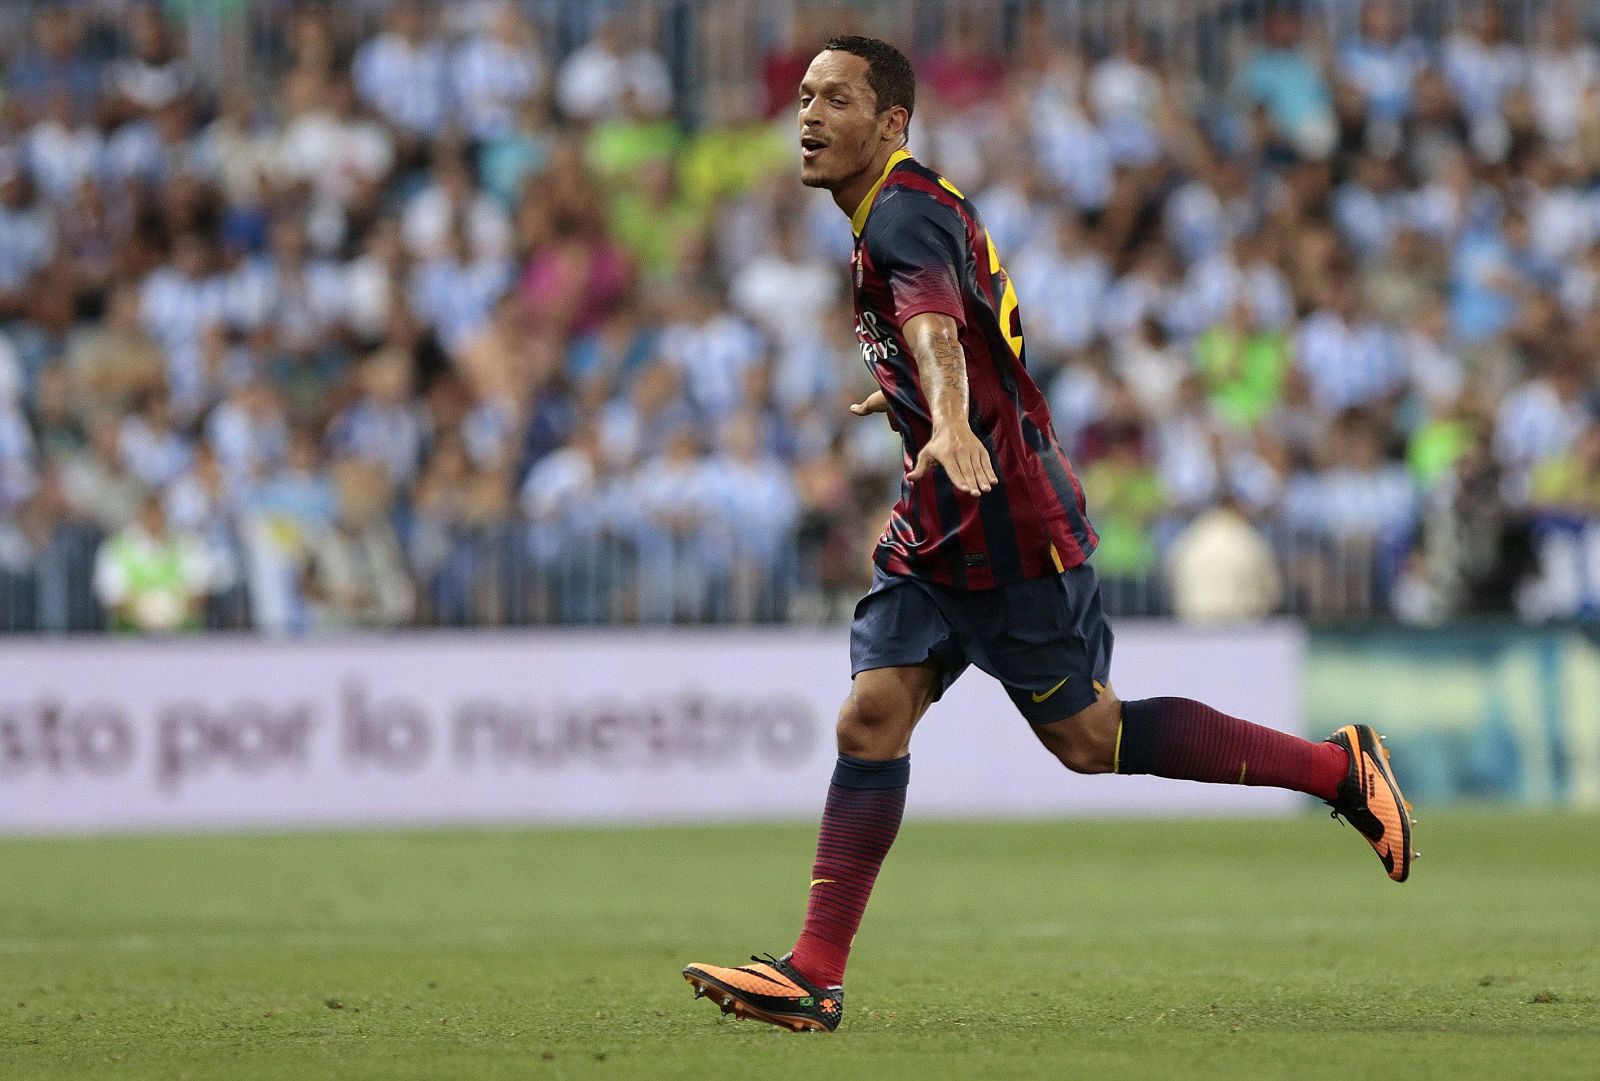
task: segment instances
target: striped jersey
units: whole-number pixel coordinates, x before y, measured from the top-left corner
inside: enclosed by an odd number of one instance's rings
[[[932,433],[931,412],[903,326],[916,314],[938,312],[955,319],[966,360],[971,427],[990,453],[1000,484],[977,498],[959,491],[939,465],[914,483],[905,480],[873,558],[883,573],[913,577],[960,589],[987,589],[1057,573],[1085,562],[1098,541],[1086,514],[1082,489],[1053,429],[1045,399],[1025,368],[1022,329],[1015,292],[973,204],[950,183],[900,150],[851,218],[856,240],[852,262],[857,336],[867,364],[884,393],[902,438],[907,474]]]

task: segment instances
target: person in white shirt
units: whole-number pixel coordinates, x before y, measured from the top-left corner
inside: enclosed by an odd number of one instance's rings
[[[1522,50],[1505,39],[1503,20],[1497,5],[1491,2],[1483,5],[1474,17],[1474,32],[1459,31],[1446,42],[1443,58],[1443,69],[1468,118],[1475,126],[1498,121],[1507,96],[1524,83],[1528,73],[1527,59]]]
[[[149,394],[136,411],[122,420],[119,436],[119,446],[123,461],[130,473],[146,486],[159,489],[165,487],[187,471],[192,461],[193,449],[187,440],[176,431],[167,396],[159,392]]]
[[[362,395],[336,415],[329,426],[327,441],[334,455],[359,459],[383,466],[391,484],[397,487],[410,485],[419,466],[424,444],[424,431],[420,407],[413,396],[414,358],[400,347],[390,347],[366,359],[358,375]]]
[[[1536,462],[1567,451],[1590,422],[1591,416],[1585,396],[1586,375],[1581,360],[1565,355],[1552,363],[1546,372],[1514,388],[1502,398],[1495,416],[1493,445],[1497,459],[1512,472],[1514,480],[1525,482],[1527,473]]]
[[[457,358],[488,325],[496,304],[511,284],[513,270],[508,258],[490,255],[475,255],[465,223],[457,218],[445,251],[421,262],[414,273],[411,291],[411,309],[432,328],[439,343],[450,357]]]
[[[55,249],[55,232],[49,216],[37,204],[26,176],[21,170],[0,163],[0,317],[15,315],[26,303],[25,289],[35,275],[53,256]]]
[[[1125,30],[1115,52],[1096,64],[1089,78],[1089,94],[1098,115],[1108,124],[1144,123],[1150,119],[1161,96],[1160,79],[1150,62],[1149,47],[1141,28],[1135,22]]]
[[[1377,551],[1378,546],[1396,543],[1414,526],[1421,508],[1416,487],[1408,468],[1402,463],[1384,458],[1379,424],[1368,414],[1353,410],[1343,414],[1330,431],[1324,450],[1326,461],[1320,471],[1302,473],[1290,482],[1284,498],[1285,522],[1318,537],[1340,542],[1350,551]]]
[[[394,314],[404,309],[405,284],[409,263],[398,219],[391,215],[380,218],[368,229],[361,254],[344,266],[345,279],[341,291],[345,299],[347,319],[351,328],[362,342],[373,345],[382,338]]]
[[[14,514],[19,505],[34,492],[36,485],[37,452],[33,432],[22,406],[23,380],[21,365],[15,348],[4,335],[0,335],[0,512]]]
[[[511,223],[507,211],[497,199],[475,187],[466,162],[459,155],[447,154],[435,164],[433,182],[413,196],[402,209],[402,230],[408,248],[415,258],[425,259],[448,254],[452,225],[458,218],[465,220],[475,255],[481,258],[504,258],[510,253]]]
[[[1328,413],[1376,402],[1402,387],[1406,374],[1400,342],[1392,330],[1375,320],[1363,306],[1358,291],[1350,280],[1341,276],[1328,284],[1324,304],[1302,322],[1294,342],[1295,363],[1308,376],[1317,405]]]
[[[364,43],[357,52],[353,64],[354,83],[362,101],[371,107],[402,135],[414,139],[427,139],[441,132],[450,114],[449,69],[444,45],[428,36],[426,9],[414,0],[401,0],[390,7],[388,31]]]
[[[387,178],[397,156],[393,138],[382,126],[360,115],[354,86],[342,75],[325,81],[319,77],[303,74],[291,77],[285,85],[285,103],[292,118],[284,128],[276,146],[275,163],[278,175],[293,182],[308,184],[317,196],[347,207],[358,201],[370,188]]]
[[[541,458],[529,472],[520,490],[520,502],[529,523],[529,554],[541,586],[550,601],[554,616],[563,622],[592,623],[607,617],[622,558],[613,536],[621,522],[619,507],[630,504],[628,486],[608,471],[594,426],[582,425],[565,445]],[[651,587],[669,592],[665,610],[670,618],[670,580],[645,576],[641,570],[641,590]],[[662,618],[660,606],[640,604],[639,618]]]
[[[450,56],[450,75],[454,101],[462,128],[470,138],[483,142],[506,136],[514,130],[520,105],[540,91],[547,76],[537,37],[518,4],[507,0],[496,5],[488,27],[455,49]]]
[[[823,313],[839,296],[844,282],[836,267],[802,250],[794,221],[781,213],[773,221],[772,246],[743,265],[731,284],[730,297],[735,307],[767,333],[780,348],[788,348],[816,334]]]
[[[45,117],[27,130],[25,145],[25,155],[30,173],[41,194],[53,202],[65,202],[85,178],[95,177],[101,168],[105,151],[105,142],[94,125],[74,120],[72,98],[62,91],[52,96],[47,103]]]
[[[659,55],[642,46],[629,48],[623,25],[617,17],[610,17],[601,22],[588,43],[571,54],[562,64],[557,77],[557,101],[565,116],[578,121],[595,121],[615,117],[621,113],[625,94],[631,91],[642,112],[653,116],[663,115],[672,108],[672,91],[670,73]]]
[[[1282,600],[1282,578],[1269,545],[1238,502],[1230,496],[1193,519],[1173,541],[1168,560],[1174,615],[1183,622],[1232,623],[1255,621],[1270,615]]]
[[[106,69],[106,82],[111,108],[122,118],[148,116],[184,97],[194,88],[195,76],[192,67],[182,55],[167,28],[159,5],[142,5],[131,8],[128,30],[132,53],[113,61]]]
[[[1361,6],[1360,35],[1347,43],[1338,51],[1336,70],[1341,78],[1357,87],[1365,100],[1369,119],[1382,123],[1399,124],[1409,112],[1415,79],[1427,63],[1426,51],[1418,40],[1403,34],[1398,13],[1388,0],[1368,0]]]
[[[145,278],[140,291],[140,322],[166,354],[168,384],[176,410],[183,416],[192,415],[206,399],[211,389],[202,346],[205,330],[224,319],[225,287],[211,269],[212,254],[206,240],[197,233],[185,233],[174,239],[172,261],[155,269]]]
[[[309,354],[325,341],[328,333],[346,322],[345,273],[336,262],[311,258],[305,226],[289,216],[273,224],[268,254],[244,261],[224,279],[224,310],[229,325],[239,331],[268,331],[271,341],[298,354]]]
[[[230,490],[241,493],[261,482],[287,460],[289,443],[289,426],[281,397],[272,385],[260,380],[253,380],[237,389],[207,415],[204,427],[206,439]]]
[[[731,551],[724,508],[717,500],[712,468],[697,433],[685,428],[669,436],[663,454],[645,463],[635,474],[629,487],[636,512],[627,525],[637,553],[641,616],[648,621],[665,621],[677,618],[698,621],[709,616],[714,591],[726,586]]]
[[[225,202],[235,206],[248,205],[260,198],[262,177],[271,175],[275,167],[277,133],[258,109],[255,99],[241,89],[222,94],[219,114],[197,137],[197,158],[204,163],[206,177],[219,185]]]
[[[1532,52],[1528,72],[1528,85],[1541,132],[1546,140],[1558,146],[1571,143],[1576,137],[1585,96],[1600,83],[1600,53],[1584,38],[1578,17],[1571,2],[1558,2],[1549,6],[1540,16],[1537,45]]]
[[[1111,282],[1111,266],[1085,234],[1076,214],[1065,210],[1053,229],[1041,230],[1033,243],[1022,249],[1014,259],[1014,282],[1022,308],[1029,313],[1028,341],[1038,340],[1047,355],[1077,352],[1087,347],[1096,335],[1103,315],[1101,307]]]
[[[684,371],[690,396],[696,407],[713,419],[725,417],[738,406],[738,388],[745,371],[764,359],[765,343],[761,334],[743,318],[723,308],[716,297],[698,296],[690,299],[687,312],[663,329],[659,346],[660,354]]]
[[[720,453],[707,464],[712,498],[721,508],[715,520],[726,532],[727,557],[730,561],[727,604],[718,606],[736,622],[769,621],[781,618],[787,604],[788,581],[794,572],[788,557],[793,545],[800,504],[791,471],[762,445],[763,424],[759,414],[748,410],[736,414],[723,425]]]

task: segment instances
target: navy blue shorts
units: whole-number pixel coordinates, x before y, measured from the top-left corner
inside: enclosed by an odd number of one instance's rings
[[[941,668],[942,680],[936,700],[971,663],[999,681],[1028,722],[1041,725],[1071,716],[1092,704],[1108,681],[1113,635],[1102,610],[1098,577],[1085,563],[1054,577],[1032,579],[990,590],[959,590],[876,571],[871,591],[857,604],[851,629],[852,676],[871,669],[919,665],[932,661]]]

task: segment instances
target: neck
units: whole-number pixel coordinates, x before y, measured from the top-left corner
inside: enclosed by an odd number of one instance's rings
[[[880,148],[865,168],[852,177],[843,185],[833,189],[832,194],[837,206],[849,217],[854,215],[861,203],[868,195],[883,174],[889,159],[900,150],[905,149],[903,145]]]

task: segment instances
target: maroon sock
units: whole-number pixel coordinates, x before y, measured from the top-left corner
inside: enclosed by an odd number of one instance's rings
[[[888,761],[870,761],[840,754],[823,814],[806,915],[791,961],[807,979],[823,988],[841,985],[848,957],[882,861],[892,845],[902,819],[909,776],[909,755]]]
[[[1226,715],[1195,700],[1165,697],[1124,702],[1115,771],[1125,774],[1145,774],[1215,783],[1280,787],[1308,793],[1330,802],[1336,798],[1338,786],[1348,773],[1349,757],[1336,743],[1314,742]]]

